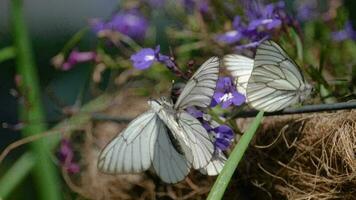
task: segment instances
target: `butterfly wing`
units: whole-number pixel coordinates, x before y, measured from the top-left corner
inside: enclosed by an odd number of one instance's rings
[[[184,179],[190,170],[190,163],[186,160],[184,155],[180,154],[175,148],[172,141],[168,135],[167,128],[161,120],[157,123],[158,129],[158,136],[154,147],[153,166],[156,172],[163,181],[167,183],[175,183],[180,181]]]
[[[219,72],[219,59],[216,57],[212,57],[202,64],[202,65],[194,74],[187,83],[177,100],[173,108],[177,110],[184,109],[190,106],[206,107],[210,105],[212,96],[213,96],[217,81]]]
[[[257,49],[254,61],[254,66],[249,80],[247,86],[247,98],[250,105],[256,109],[271,112],[283,109],[298,101],[300,91],[305,89],[304,79],[297,65],[293,62],[282,48],[278,46],[275,42],[267,40],[262,43]]]
[[[246,96],[246,92],[247,84],[252,72],[254,63],[253,59],[241,55],[235,54],[231,54],[224,56],[223,61],[224,66],[230,71],[232,76],[235,77],[236,83],[237,91],[245,96]]]
[[[148,169],[151,165],[151,159],[154,155],[155,149],[155,145],[159,132],[161,131],[157,125],[161,121],[156,113],[152,111],[142,114],[135,119],[117,136],[104,148],[99,156],[98,165],[98,169],[103,172],[110,173],[137,173]]]
[[[182,133],[176,134],[176,137],[178,137],[178,140],[181,141],[183,140],[179,138],[183,136],[186,138],[184,140],[190,148],[190,152],[185,152],[185,154],[190,153],[192,158],[191,162],[194,169],[200,169],[204,167],[209,163],[212,158],[214,151],[214,146],[211,140],[207,131],[198,120],[186,112],[182,111],[177,113],[178,123],[181,128]]]
[[[215,176],[219,174],[220,174],[221,170],[222,170],[227,159],[224,154],[220,151],[217,151],[213,156],[213,157],[209,163],[208,164],[208,165],[200,169],[200,171],[202,174],[206,174],[210,176]]]

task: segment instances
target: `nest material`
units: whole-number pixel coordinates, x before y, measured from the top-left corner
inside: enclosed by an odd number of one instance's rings
[[[276,184],[275,189],[290,199],[356,199],[356,112],[345,111],[329,114],[323,114],[313,115],[308,118],[301,133],[301,138],[294,143],[293,147],[296,151],[290,160],[286,165],[279,162],[283,168],[278,174],[287,182]]]
[[[341,111],[334,113],[321,113],[301,116],[271,117],[266,119],[258,135],[255,139],[255,146],[249,149],[246,155],[247,157],[239,168],[240,174],[244,174],[240,182],[240,186],[256,190],[250,198],[261,199],[269,199],[283,198],[290,199],[356,199],[356,111]]]
[[[356,196],[356,162],[355,158],[356,146],[356,111],[343,111],[338,113],[320,114],[313,114],[304,116],[266,117],[262,126],[245,155],[236,172],[223,199],[351,199]],[[216,178],[202,175],[197,171],[192,170],[188,178],[178,184],[170,185],[161,182],[159,178],[150,171],[141,174],[129,175],[109,175],[98,172],[96,165],[99,151],[120,131],[127,125],[110,122],[102,122],[94,124],[89,124],[85,135],[84,142],[78,146],[81,158],[80,163],[82,167],[81,173],[73,176],[68,176],[64,172],[64,177],[71,189],[88,199],[205,199]],[[116,104],[117,108],[108,109],[107,114],[118,116],[128,116],[133,117],[146,110],[146,98],[139,98],[131,93],[127,92]]]

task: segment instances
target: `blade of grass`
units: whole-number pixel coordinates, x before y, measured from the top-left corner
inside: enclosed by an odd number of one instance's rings
[[[26,102],[19,107],[20,118],[24,121],[30,122],[24,127],[22,132],[24,136],[28,136],[41,133],[46,130],[44,123],[30,123],[33,121],[44,121],[44,115],[42,105],[38,78],[31,45],[23,13],[23,0],[11,0],[11,15],[12,33],[16,50],[16,69],[21,78],[21,82],[19,88],[24,97]],[[36,154],[36,163],[33,171],[36,185],[38,190],[39,198],[37,199],[46,200],[50,199],[53,200],[57,200],[61,199],[61,194],[59,185],[60,181],[59,176],[54,165],[50,159],[50,149],[44,140],[40,140],[35,142],[31,143],[31,150]]]
[[[0,199],[7,199],[8,196],[14,188],[20,184],[23,179],[27,176],[29,171],[32,169],[35,164],[35,159],[33,154],[29,152],[26,152],[21,158],[17,160],[1,179],[0,182]]]
[[[15,58],[15,48],[11,46],[10,47],[6,47],[0,50],[0,63],[5,61],[11,59]]]
[[[207,199],[210,200],[221,200],[233,174],[246,150],[255,133],[256,132],[263,117],[263,113],[261,110],[247,130],[240,139],[238,143],[233,150],[225,164],[225,165],[214,184],[209,194]]]

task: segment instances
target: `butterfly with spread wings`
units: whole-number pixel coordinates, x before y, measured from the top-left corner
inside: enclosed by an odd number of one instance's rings
[[[167,183],[175,183],[183,180],[189,172],[191,167],[195,169],[199,169],[209,175],[215,175],[221,170],[225,157],[214,154],[214,145],[207,131],[198,120],[184,110],[191,106],[195,106],[203,108],[209,106],[215,89],[219,73],[219,59],[216,57],[212,57],[205,62],[193,75],[187,83],[174,104],[170,99],[162,97],[159,99],[149,101],[150,110],[140,115],[135,119],[102,150],[98,160],[98,167],[100,171],[108,173],[138,173],[147,170],[152,166],[155,171],[162,180]]]
[[[311,85],[306,82],[298,66],[286,53],[278,44],[270,40],[266,40],[258,46],[254,60],[247,57],[235,54],[227,55],[223,58],[223,63],[236,79],[238,91],[246,96],[248,104],[255,109],[269,112],[278,111],[298,102],[305,100],[309,95],[312,89]]]

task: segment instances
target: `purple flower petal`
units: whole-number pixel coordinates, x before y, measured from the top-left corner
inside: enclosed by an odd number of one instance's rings
[[[331,36],[333,40],[338,42],[343,41],[348,39],[352,39],[355,40],[356,38],[356,31],[353,29],[352,24],[351,22],[347,22],[345,25],[344,29],[337,31],[331,33]]]
[[[217,86],[215,92],[213,96],[213,100],[210,106],[213,107],[217,105],[217,104],[221,104],[222,108],[227,108],[233,104],[236,105],[240,105],[245,101],[245,97],[239,93],[237,91],[235,86],[232,81],[231,77],[220,77],[217,82]]]
[[[155,50],[154,50],[151,48],[146,48],[142,49],[138,52],[137,53],[132,55],[131,58],[130,58],[133,63],[134,67],[138,69],[143,70],[148,68],[156,61]]]
[[[233,99],[232,97],[232,102],[235,106],[239,106],[241,105],[246,101],[245,96],[236,91],[233,91],[232,93]]]
[[[241,32],[240,32],[236,30],[231,30],[233,31],[229,31],[223,34],[218,35],[216,38],[217,41],[230,44],[233,43],[240,41],[242,39],[242,35]]]
[[[189,114],[196,118],[202,118],[203,116],[203,112],[194,107],[188,107],[186,110]]]

